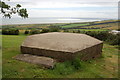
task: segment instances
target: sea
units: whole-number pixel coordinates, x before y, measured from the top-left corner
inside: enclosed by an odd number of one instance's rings
[[[40,18],[36,17],[38,18],[25,18],[27,19],[21,18],[9,18],[11,19],[7,18],[1,18],[0,25],[4,25],[19,24],[45,24],[60,23],[72,23],[87,22],[100,21],[104,20],[108,20],[109,19],[101,18],[77,18],[71,17],[73,18],[67,17],[38,17]]]

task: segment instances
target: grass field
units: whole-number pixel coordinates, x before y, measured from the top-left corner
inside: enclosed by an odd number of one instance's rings
[[[79,31],[77,30],[84,31],[109,31],[106,29],[70,29],[70,31]]]
[[[4,25],[1,27],[6,28],[14,28],[23,30],[24,28],[24,30],[29,29],[29,30],[32,29],[38,29],[45,28],[49,28],[49,26],[59,26],[61,28],[65,28],[65,29],[69,28],[73,28],[73,30],[76,26],[79,30],[79,28],[87,28],[85,29],[89,28],[98,28],[108,30],[106,29],[113,30],[118,29],[118,24],[117,20],[106,20],[104,21],[100,21],[92,22],[92,24],[90,22],[86,22],[82,23],[84,22],[80,23],[61,23],[47,24],[24,24],[10,25]],[[100,23],[106,23],[104,24],[99,24]],[[98,24],[100,25],[93,25],[94,24]],[[115,22],[116,23],[111,23],[111,22]],[[108,26],[110,27],[105,27]],[[94,30],[96,29],[92,29]],[[87,26],[88,25],[90,26]]]
[[[73,23],[75,24],[71,24],[62,26],[59,27],[66,28],[68,28],[80,26],[90,25],[87,23]]]
[[[95,25],[87,27],[83,27],[86,28],[99,28],[107,26],[111,26],[110,27],[102,28],[103,29],[107,30],[105,29],[114,30],[118,29],[118,23],[110,23],[108,24]]]
[[[2,36],[3,40],[2,42],[3,44],[3,51],[2,55],[3,61],[2,60],[3,68],[2,70],[3,74],[3,78],[114,78],[118,77],[118,49],[114,46],[109,45],[106,43],[104,43],[103,52],[103,56],[100,58],[93,60],[85,62],[84,61],[81,65],[81,68],[78,70],[74,70],[74,69],[71,65],[69,66],[65,66],[68,65],[65,61],[65,63],[58,63],[54,69],[45,69],[40,66],[35,65],[27,63],[20,61],[15,60],[11,57],[18,55],[16,54],[20,54],[20,49],[19,49],[21,44],[26,37],[25,35],[20,35],[16,36],[12,35],[4,35]]]
[[[119,20],[104,20],[102,21],[97,21],[94,23],[99,23],[110,22],[114,22]]]

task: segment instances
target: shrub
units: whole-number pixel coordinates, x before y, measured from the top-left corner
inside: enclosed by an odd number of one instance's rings
[[[112,45],[119,45],[120,43],[120,36],[119,38],[120,34],[115,35],[115,34],[110,33],[107,31],[99,31],[101,32],[97,31],[86,31],[88,32],[83,32],[86,34],[96,38],[100,40],[105,41]]]
[[[80,30],[78,30],[77,33],[80,33]]]
[[[59,75],[68,75],[68,74],[71,74],[72,72],[74,72],[74,66],[71,65],[69,62],[68,63],[67,62],[64,62],[64,63],[57,63],[54,69],[53,69],[53,71],[55,74],[59,74]],[[69,64],[68,63],[69,63]]]
[[[89,35],[98,39],[101,40],[105,41],[108,37],[108,36],[111,34],[106,31],[86,31],[85,34]]]
[[[75,68],[75,69],[79,70],[77,69],[81,69],[81,60],[79,58],[75,58],[71,63]]]
[[[19,30],[17,29],[2,29],[2,34],[7,35],[19,35]]]
[[[30,34],[39,34],[40,32],[40,30],[36,30],[38,29],[34,30],[32,30],[31,29]]]
[[[2,34],[7,35],[9,34],[9,30],[7,29],[2,29]]]
[[[95,37],[98,39],[105,41],[108,37],[110,35],[112,35],[106,31],[101,31],[100,33],[99,31]]]
[[[50,32],[59,32],[60,28],[59,26],[49,26],[50,30]]]
[[[49,32],[49,29],[42,29],[41,33],[45,33]]]
[[[66,61],[62,63],[57,63],[54,69],[53,70],[54,73],[62,75],[67,75],[72,73],[78,70],[85,68],[85,64],[84,66],[85,62],[82,61],[78,58],[76,58],[70,61]]]
[[[110,44],[113,45],[120,45],[120,34],[114,35],[116,34],[112,34],[110,35],[109,35],[106,41]]]
[[[76,33],[74,30],[73,33]]]
[[[64,30],[64,32],[69,32],[69,30]]]
[[[29,34],[29,31],[27,30],[23,33],[25,34]]]

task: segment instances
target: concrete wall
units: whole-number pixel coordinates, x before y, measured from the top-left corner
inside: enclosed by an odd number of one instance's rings
[[[60,61],[71,60],[73,57],[73,53],[67,52],[58,51],[50,50],[43,49],[33,48],[21,46],[21,52],[25,54],[31,54],[36,55],[49,57],[57,59]]]
[[[98,44],[94,46],[89,47],[85,49],[74,53],[68,52],[59,51],[49,50],[43,49],[33,48],[21,46],[21,52],[27,54],[31,54],[36,55],[49,57],[57,59],[60,61],[71,60],[77,56],[80,55],[80,59],[83,60],[87,60],[99,57],[102,55],[102,51],[103,43],[99,44]]]
[[[98,44],[91,47],[85,49],[81,51],[76,52],[76,54],[75,55],[80,57],[80,59],[85,61],[88,60],[97,58],[102,56],[102,53],[103,43],[99,44]]]

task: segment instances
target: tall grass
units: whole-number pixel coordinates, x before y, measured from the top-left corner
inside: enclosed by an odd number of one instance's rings
[[[68,75],[73,73],[79,70],[81,70],[85,68],[85,65],[84,64],[88,62],[84,62],[79,59],[80,58],[75,58],[74,60],[62,62],[63,63],[56,63],[56,64],[53,70],[52,71],[51,69],[52,73],[60,75]]]

